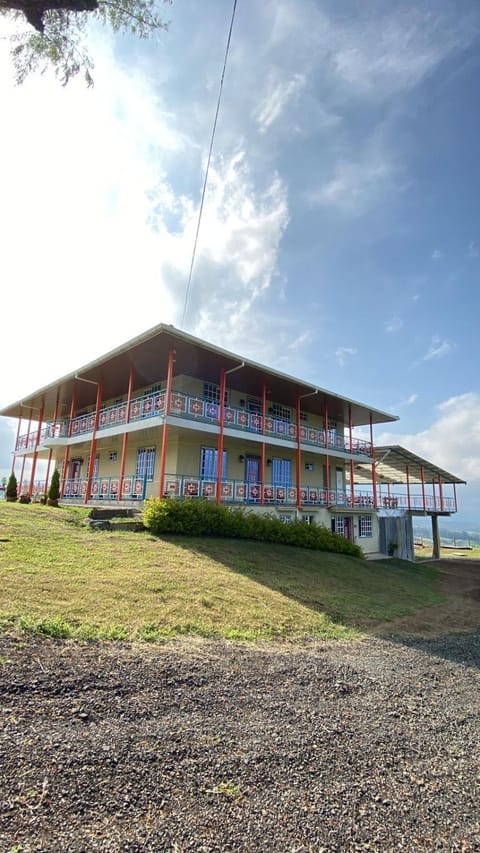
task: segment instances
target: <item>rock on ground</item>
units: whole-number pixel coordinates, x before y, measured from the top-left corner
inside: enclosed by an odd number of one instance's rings
[[[253,647],[221,642],[192,642],[153,647],[115,644],[75,644],[61,641],[0,638],[1,748],[1,788],[0,849],[6,851],[209,851],[431,851],[480,851],[479,733],[480,638],[478,634],[431,640],[371,639],[353,642]]]

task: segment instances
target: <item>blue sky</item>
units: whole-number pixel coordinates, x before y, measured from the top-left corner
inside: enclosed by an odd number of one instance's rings
[[[372,1],[239,0],[185,325],[187,331],[346,395],[400,415],[401,420],[376,439],[403,444],[468,480],[468,488],[459,490],[463,518],[480,523],[480,386],[478,371],[480,236],[479,157],[480,7],[476,0]],[[154,42],[139,42],[94,30],[95,87],[89,90],[78,80],[63,89],[50,75],[32,77],[20,89],[12,84],[7,44],[0,41],[0,72],[2,76],[2,143],[0,208],[3,366],[0,401],[3,405],[75,368],[160,321],[180,325],[206,161],[232,6],[224,0],[176,0],[164,9],[171,27]],[[0,424],[0,469],[9,469],[10,423]]]

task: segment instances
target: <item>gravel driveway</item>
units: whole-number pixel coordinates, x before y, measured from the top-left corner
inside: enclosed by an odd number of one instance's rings
[[[97,644],[77,645],[61,641],[0,639],[1,751],[1,799],[0,846],[2,851],[225,851],[480,851],[479,732],[480,638],[479,634],[432,640],[366,640],[348,643],[318,643],[256,647],[218,642],[188,642],[156,647]]]

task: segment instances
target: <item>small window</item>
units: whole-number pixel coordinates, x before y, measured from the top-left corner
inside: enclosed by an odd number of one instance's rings
[[[311,514],[302,514],[302,521],[307,524],[310,525],[314,525],[315,523],[315,515]]]
[[[373,534],[372,527],[372,516],[370,515],[359,516],[359,538],[371,538]]]
[[[272,485],[287,487],[291,485],[291,459],[273,458],[272,463]]]
[[[279,515],[279,519],[282,523],[287,524],[291,524],[293,519],[293,518],[291,513],[280,513]]]
[[[274,403],[271,409],[271,414],[273,418],[277,420],[290,421],[291,419],[291,410],[288,408],[280,404]]]
[[[201,451],[200,468],[200,477],[206,479],[217,479],[218,459],[218,450],[215,448],[202,447]],[[223,451],[222,478],[226,477],[227,465],[227,452]]]
[[[147,448],[139,448],[137,452],[136,478],[145,479],[152,483],[155,464],[155,447],[149,447]]]
[[[338,516],[331,520],[335,528],[334,532],[338,534],[343,536],[345,532],[344,517]]]
[[[93,468],[92,477],[94,478],[98,477],[99,467],[99,455],[96,455]],[[90,464],[90,454],[87,458],[86,467],[87,475],[89,470]],[[76,460],[71,460],[74,461],[78,461]]]
[[[203,384],[203,396],[206,401],[218,405],[220,404],[220,387],[215,384],[207,382]],[[224,405],[228,405],[228,391],[225,391],[224,401]]]
[[[117,460],[117,451],[113,451],[109,453],[109,460],[113,462],[116,462]]]

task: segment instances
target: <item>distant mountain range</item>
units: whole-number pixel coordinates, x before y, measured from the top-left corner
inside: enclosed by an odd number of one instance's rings
[[[448,527],[442,523],[442,518],[439,522],[441,543],[450,544],[460,547],[469,545],[476,546],[480,546],[480,530],[478,529]],[[419,522],[415,519],[414,524],[414,536],[416,543],[422,540],[432,541],[432,528],[430,523]]]

